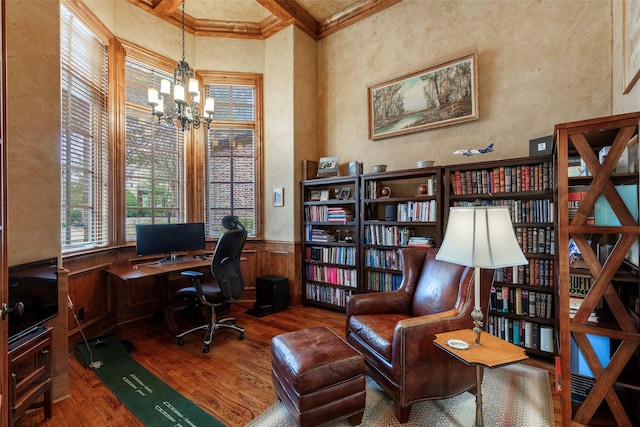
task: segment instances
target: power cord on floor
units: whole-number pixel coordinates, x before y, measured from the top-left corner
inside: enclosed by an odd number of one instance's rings
[[[68,305],[69,309],[70,309],[77,324],[85,344],[89,354],[90,358],[90,362],[89,367],[93,369],[98,369],[100,368],[105,364],[101,361],[93,361],[93,354],[90,347],[79,320],[75,312],[73,303],[69,295],[67,293]]]

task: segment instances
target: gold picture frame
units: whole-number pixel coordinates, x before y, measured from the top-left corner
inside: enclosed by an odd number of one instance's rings
[[[623,94],[629,93],[640,77],[640,2],[636,1],[623,0],[622,5],[622,39],[623,61],[623,86],[624,84]]]
[[[466,122],[478,119],[478,68],[477,51],[373,86],[368,87],[369,131],[369,138],[375,140],[450,125]]]

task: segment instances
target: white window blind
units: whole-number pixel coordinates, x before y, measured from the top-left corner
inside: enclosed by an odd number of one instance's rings
[[[185,208],[185,141],[184,132],[175,127],[157,121],[151,114],[151,110],[147,103],[147,88],[152,87],[159,88],[161,78],[172,80],[172,75],[158,70],[136,59],[127,57],[125,67],[126,92],[125,185],[126,227],[126,241],[135,241],[135,224],[183,223],[186,217]]]
[[[108,111],[107,106],[108,84],[108,44],[101,40],[68,9],[61,4],[60,22],[61,88],[61,223],[61,240],[63,253],[106,246],[108,242],[108,181],[109,175],[108,158]]]
[[[205,180],[205,203],[206,215],[205,219],[207,235],[213,237],[219,236],[223,230],[220,222],[225,215],[236,215],[246,228],[249,236],[256,236],[258,223],[256,165],[257,152],[256,133],[256,86],[205,84],[206,96],[214,96],[216,103],[214,120],[209,131],[205,135]]]

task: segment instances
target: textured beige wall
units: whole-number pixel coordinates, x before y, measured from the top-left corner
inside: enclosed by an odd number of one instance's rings
[[[556,123],[599,116],[640,109],[637,86],[631,95],[621,97],[618,71],[620,42],[611,48],[620,24],[613,28],[611,0],[589,1],[448,1],[406,0],[316,43],[311,40],[292,26],[265,41],[187,37],[187,60],[197,69],[263,72],[265,80],[265,211],[267,238],[288,241],[298,239],[298,218],[297,195],[301,159],[337,154],[343,163],[356,159],[364,161],[366,171],[375,163],[387,163],[390,169],[412,168],[418,159],[435,159],[437,164],[478,161],[478,157],[464,158],[451,155],[452,150],[496,143],[496,152],[482,156],[482,161],[528,155],[528,139],[550,134]],[[58,1],[7,1],[8,84],[8,136],[9,184],[8,229],[10,262],[17,262],[59,252],[59,109]],[[368,140],[367,87],[474,50],[479,54],[480,120],[373,142]],[[173,59],[180,59],[180,29],[167,24],[123,0],[86,0],[87,5],[115,35]],[[273,187],[285,187],[285,208],[272,208],[271,197]],[[312,83],[317,76],[317,97]],[[312,129],[317,127],[318,147]]]
[[[59,18],[59,5],[57,1],[12,1],[6,1],[7,89],[7,215],[8,261],[10,265],[59,255],[60,250],[60,101]]]
[[[272,240],[294,241],[299,234],[300,224],[299,182],[301,178],[301,163],[303,159],[315,159],[317,154],[315,139],[316,135],[316,99],[315,94],[316,70],[315,41],[298,28],[291,26],[266,40],[265,46],[265,58],[264,89],[265,95],[264,116],[264,186],[265,238]],[[272,191],[278,187],[284,188],[284,207],[274,207],[272,201]]]
[[[294,132],[295,144],[292,159],[290,166],[293,170],[292,194],[297,196],[289,202],[294,204],[293,232],[296,237],[301,226],[300,182],[302,178],[301,164],[304,159],[318,159],[318,147],[316,142],[317,130],[317,113],[318,109],[316,85],[317,79],[316,42],[300,29],[296,28],[295,32],[293,85],[294,89]]]
[[[265,238],[270,239],[288,241],[293,241],[293,234],[294,198],[292,193],[293,185],[292,162],[294,142],[294,93],[292,84],[294,73],[294,30],[292,26],[265,40],[264,107],[264,159],[263,190],[264,198]],[[272,198],[273,187],[284,187],[285,207],[273,207]]]
[[[496,144],[494,153],[483,155],[481,161],[527,156],[529,139],[551,134],[555,124],[611,114],[612,110],[612,47],[612,27],[611,2],[607,0],[593,1],[499,1],[453,0],[447,1],[406,0],[318,42],[320,124],[319,142],[323,154],[339,156],[342,164],[355,159],[362,161],[369,172],[372,164],[386,163],[391,170],[415,167],[415,160],[432,159],[439,165],[479,161],[479,157],[453,156],[452,150],[486,146],[490,141]],[[377,141],[368,141],[367,87],[436,64],[470,51],[477,51],[479,60],[479,120]]]
[[[640,111],[640,81],[637,81],[628,94],[623,94],[625,86],[623,83],[623,41],[622,8],[622,2],[618,1],[613,1],[613,84],[612,88],[613,96],[613,112],[616,114],[631,112]]]

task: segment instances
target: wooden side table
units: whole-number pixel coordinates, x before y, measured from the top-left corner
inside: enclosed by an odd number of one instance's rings
[[[474,346],[475,339],[474,332],[468,329],[436,334],[434,344],[449,354],[457,358],[464,363],[468,365],[475,365],[476,369],[476,427],[483,427],[482,396],[481,389],[484,367],[486,366],[490,368],[502,366],[527,359],[524,349],[485,332],[481,333],[480,346]],[[469,348],[465,350],[452,347],[446,344],[449,339],[457,340],[461,340],[469,344]]]

